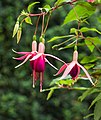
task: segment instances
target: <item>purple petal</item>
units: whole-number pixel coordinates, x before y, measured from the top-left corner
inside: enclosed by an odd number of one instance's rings
[[[75,80],[78,76],[80,73],[80,68],[76,63],[75,65],[70,72],[70,76],[71,75],[73,80]]]
[[[62,73],[67,66],[67,64],[64,64],[54,76],[56,76]]]
[[[34,61],[34,70],[37,72],[44,72],[45,68],[45,57],[44,56],[40,56],[39,58]]]
[[[75,65],[77,63],[74,61],[72,61],[67,67],[64,72],[61,78],[59,79],[64,79],[70,72]]]
[[[81,65],[78,63],[77,62],[78,67],[79,65],[80,67],[85,73],[88,78],[92,84],[92,85],[96,86],[95,85],[92,80],[89,74],[85,68]]]

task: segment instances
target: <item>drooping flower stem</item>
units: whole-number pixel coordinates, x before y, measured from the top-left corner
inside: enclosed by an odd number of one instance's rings
[[[40,18],[40,17],[39,15],[36,23],[36,27],[34,33],[35,36],[37,32],[37,31]]]
[[[44,19],[45,15],[43,13],[42,18],[42,25],[41,36],[43,35],[44,29]]]
[[[49,13],[47,20],[47,22],[45,28],[43,32],[44,35],[46,31],[48,26],[51,15],[51,13]]]

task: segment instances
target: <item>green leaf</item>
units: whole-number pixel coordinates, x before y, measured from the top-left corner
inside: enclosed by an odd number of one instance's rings
[[[21,12],[21,15],[23,15],[28,16],[29,14],[29,13],[24,11],[23,9]],[[20,17],[21,17],[22,16],[20,16]]]
[[[25,20],[25,22],[32,25],[31,18],[30,17],[26,17]]]
[[[96,0],[95,2],[99,4],[101,3],[101,0]]]
[[[92,76],[96,78],[99,78],[101,75],[101,70],[99,69],[100,70],[96,70],[91,73]]]
[[[87,39],[85,39],[85,43],[91,52],[93,52],[93,51],[95,47],[92,43],[93,42],[91,42]]]
[[[36,4],[41,3],[39,2],[34,2],[30,4],[27,9],[30,14],[32,7]]]
[[[97,65],[92,69],[101,69],[101,64]]]
[[[74,85],[75,80],[74,82],[71,78],[71,80],[60,80],[59,83],[60,85],[64,85],[71,86],[73,83]]]
[[[101,34],[100,30],[99,32],[96,28],[90,28],[84,27],[79,30],[81,32],[94,31],[100,34]]]
[[[93,100],[89,108],[90,109],[97,101],[101,100],[101,93],[99,93],[97,97]]]
[[[60,50],[68,48],[74,47],[74,46],[76,42],[76,40],[72,42],[67,45],[67,46],[59,48],[58,50]]]
[[[94,116],[94,113],[90,113],[92,114],[88,114],[88,115],[83,118],[86,119],[92,116]]]
[[[64,2],[71,2],[71,0],[57,0],[55,4],[55,6],[58,6]]]
[[[77,36],[78,30],[75,28],[71,28],[70,31],[70,33],[75,33]]]
[[[73,90],[88,90],[90,88],[82,87],[73,87]]]
[[[96,87],[101,88],[101,81],[98,81],[97,85],[96,86]]]
[[[48,89],[43,89],[42,92],[49,91],[53,89],[55,90],[56,89],[60,89],[60,87],[58,86],[53,86],[55,87],[46,88]]]
[[[14,37],[18,31],[19,27],[19,21],[17,21],[14,27],[13,34],[12,38],[13,37]]]
[[[98,22],[101,23],[101,15],[97,17]]]
[[[100,117],[101,119],[101,100],[99,100],[96,104],[94,110],[94,120],[101,120]]]
[[[79,97],[79,100],[82,101],[88,96],[94,93],[99,92],[99,90],[95,88],[90,88],[82,94],[83,95]]]
[[[74,47],[76,45],[74,43],[77,41],[73,41],[73,42],[69,44],[64,47],[59,48],[58,50],[61,50]],[[78,43],[78,46],[84,46],[86,44],[82,43]]]
[[[64,47],[59,48],[58,50],[61,50],[74,47],[75,45],[73,43],[72,45],[68,45]]]
[[[88,17],[94,13],[95,9],[96,8],[87,2],[81,2],[81,3],[77,5],[72,9],[71,10],[67,15],[64,21],[63,25],[68,23],[69,22],[76,20],[77,20],[77,21],[85,18]]]
[[[85,43],[91,52],[93,52],[94,49],[96,45],[101,45],[101,40],[97,37],[88,37],[85,39]]]
[[[64,36],[56,36],[50,39],[48,42],[52,42],[58,39],[66,38],[69,37],[73,37],[75,35],[68,35]]]
[[[87,70],[94,67],[96,65],[92,64],[86,64],[88,65],[84,65],[84,66]]]
[[[49,93],[48,94],[47,99],[48,101],[51,97],[54,91],[54,89],[51,89]]]
[[[98,59],[96,56],[92,55],[88,56],[87,56],[82,59],[80,63],[84,64],[87,63],[91,63],[97,61]]]
[[[73,85],[76,81],[72,80],[70,75],[68,75],[65,79],[61,80],[60,77],[55,79],[53,79],[53,80],[50,84],[50,86],[55,85],[65,85],[69,86]]]
[[[48,5],[46,5],[42,8],[47,12],[49,12],[51,9],[52,8]]]

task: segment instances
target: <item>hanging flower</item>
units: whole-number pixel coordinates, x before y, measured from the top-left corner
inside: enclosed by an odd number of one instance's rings
[[[30,60],[31,62],[34,61],[34,64],[32,66],[34,74],[33,72],[34,85],[36,81],[38,78],[38,74],[40,77],[40,91],[42,91],[42,87],[43,79],[45,68],[45,62],[46,62],[51,66],[57,70],[59,70],[57,68],[50,63],[46,57],[52,57],[64,63],[64,61],[63,61],[55,56],[54,56],[50,54],[44,54],[45,49],[45,45],[41,42],[40,41],[38,48],[38,54],[35,56]]]
[[[34,41],[32,43],[32,52],[17,52],[13,50],[13,52],[17,53],[18,54],[24,55],[24,56],[17,58],[13,57],[13,59],[20,60],[25,60],[14,68],[16,68],[20,67],[22,65],[29,60],[30,60],[30,65],[32,69],[33,73],[32,71],[33,77],[33,87],[35,87],[35,84],[39,77],[40,77],[40,91],[42,91],[43,76],[44,75],[45,67],[45,62],[46,62],[55,69],[58,70],[55,66],[50,63],[46,57],[47,55],[47,57],[51,57],[60,61],[64,63],[65,63],[65,62],[55,56],[54,56],[50,54],[44,54],[45,48],[45,46],[41,41],[38,46],[38,52],[37,49],[37,43],[38,42]]]
[[[58,75],[64,71],[64,72],[61,78],[59,79],[63,79],[66,78],[67,75],[70,74],[73,80],[77,79],[79,74],[80,74],[80,68],[84,71],[86,75],[92,84],[93,86],[94,84],[89,74],[85,68],[81,65],[79,64],[77,60],[78,60],[78,53],[76,49],[73,54],[73,61],[70,63],[64,64],[56,74],[57,75]]]

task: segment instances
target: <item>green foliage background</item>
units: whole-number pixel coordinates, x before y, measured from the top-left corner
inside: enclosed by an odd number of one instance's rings
[[[13,60],[12,57],[16,55],[12,52],[12,48],[18,51],[31,51],[31,45],[33,32],[35,27],[33,27],[29,25],[24,24],[22,38],[20,44],[16,45],[16,38],[12,39],[12,33],[15,22],[17,17],[23,8],[26,9],[29,3],[33,2],[35,1],[23,0],[18,0],[14,1],[10,0],[1,0],[0,3],[0,120],[82,120],[84,115],[88,114],[88,110],[87,109],[90,104],[90,102],[92,99],[91,97],[87,99],[88,100],[82,103],[78,101],[78,97],[83,93],[79,91],[60,90],[56,91],[53,95],[51,99],[48,101],[46,100],[47,94],[47,92],[41,93],[39,91],[39,85],[38,81],[35,89],[32,88],[32,83],[31,70],[28,63],[17,69],[13,68],[18,64],[18,61]],[[68,10],[70,6],[62,8],[61,8],[55,11],[52,16],[49,24],[49,28],[46,33],[46,41],[47,41],[51,38],[56,35],[63,35],[68,34],[69,30],[71,26],[76,26],[75,23],[71,24],[71,23],[64,27],[59,28],[64,19],[67,13],[66,10]],[[71,59],[73,50],[63,50],[60,54],[57,50],[52,50],[52,45],[56,43],[46,43],[46,52],[49,53],[53,54],[68,62]],[[49,65],[46,65],[46,70],[44,78],[44,82],[43,86],[45,89],[49,85],[50,81],[54,78],[53,75],[56,71],[49,67]],[[54,0],[42,0],[44,1],[39,1],[41,2],[40,6],[42,6],[47,3],[51,5],[52,7]],[[101,27],[101,26],[96,23],[95,23],[94,19],[90,19],[92,27],[96,26]],[[51,62],[59,68],[61,64],[51,59],[50,60]],[[84,86],[89,83],[81,82],[80,84]],[[35,7],[35,12],[37,12],[36,9]],[[39,32],[40,30],[42,28],[39,28]],[[34,23],[32,24],[35,24],[35,20]],[[79,87],[79,82],[78,85]]]

